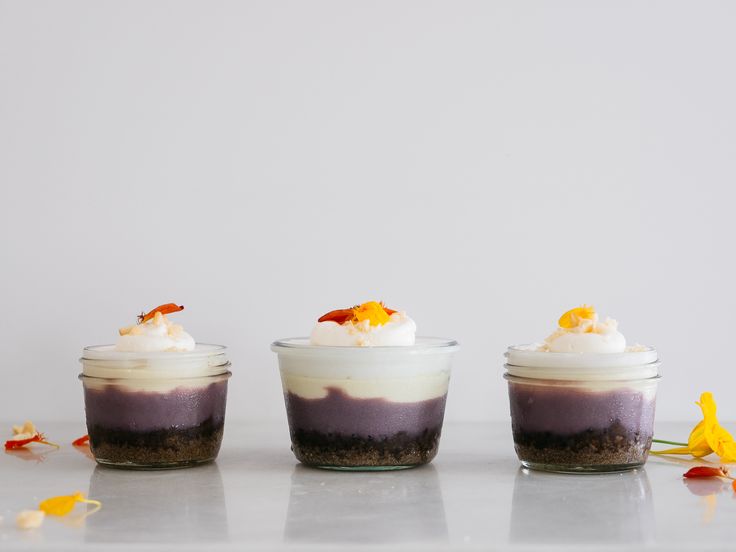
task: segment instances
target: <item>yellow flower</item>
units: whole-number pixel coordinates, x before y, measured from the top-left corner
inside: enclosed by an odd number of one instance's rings
[[[76,504],[77,502],[93,504],[97,507],[95,511],[101,507],[101,503],[98,501],[85,498],[81,492],[77,492],[72,495],[60,496],[50,498],[43,501],[39,504],[39,510],[49,515],[60,516],[64,516],[70,513]]]
[[[583,320],[589,320],[594,321],[596,318],[596,312],[593,306],[584,304],[580,307],[572,309],[564,313],[560,318],[558,322],[559,327],[566,329],[576,328],[576,327],[580,326]]]
[[[373,326],[383,325],[389,321],[389,315],[381,303],[375,301],[372,301],[361,304],[353,309],[354,315],[354,321],[361,322],[364,320],[369,320],[370,325]]]
[[[703,392],[700,398],[700,402],[695,402],[700,406],[704,419],[694,427],[689,436],[687,446],[669,449],[662,451],[656,451],[657,454],[689,454],[695,457],[701,457],[714,453],[719,456],[722,462],[729,463],[736,462],[736,442],[731,434],[719,424],[716,414],[716,405],[711,392]]]

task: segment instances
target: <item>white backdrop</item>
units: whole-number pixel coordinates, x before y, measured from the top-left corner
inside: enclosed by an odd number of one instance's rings
[[[545,338],[563,310],[587,301],[618,320],[627,338],[659,348],[665,376],[660,389],[658,419],[698,419],[696,400],[701,390],[714,390],[722,418],[736,418],[733,342],[736,139],[735,4],[726,2],[288,2],[89,2],[0,2],[0,359],[0,419],[83,419],[78,359],[82,346],[108,342],[143,309],[174,300],[188,307],[177,319],[199,340],[229,345],[233,364],[229,419],[283,419],[281,388],[270,344],[275,338],[306,334],[324,311],[376,298],[410,313],[422,333],[461,340],[448,403],[449,420],[508,418],[502,354],[508,344]]]

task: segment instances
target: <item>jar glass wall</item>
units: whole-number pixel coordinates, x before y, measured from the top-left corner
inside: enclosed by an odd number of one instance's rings
[[[186,467],[214,460],[218,454],[223,435],[230,362],[225,357],[225,347],[212,345],[198,345],[192,352],[135,353],[119,352],[108,346],[86,348],[82,360],[83,372],[80,376],[84,389],[86,419],[91,451],[98,463],[109,466],[136,469],[160,469]]]
[[[440,339],[418,338],[415,346],[397,347],[330,347],[310,345],[307,339],[288,339],[275,342],[272,347],[278,356],[293,452],[300,462],[313,467],[353,470],[378,470],[407,468],[428,463],[437,455],[442,427],[453,353],[458,349],[457,342]]]
[[[524,355],[507,354],[510,363],[506,365],[514,446],[520,461],[527,468],[561,472],[606,472],[632,469],[645,464],[652,442],[657,388],[659,378],[656,351],[647,350],[645,355],[636,356],[640,352],[611,355],[600,354],[590,355],[572,354],[567,358],[559,357],[565,353],[538,353],[527,366],[511,365],[511,361],[519,362]]]

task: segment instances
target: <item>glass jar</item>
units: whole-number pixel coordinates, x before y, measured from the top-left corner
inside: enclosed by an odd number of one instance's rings
[[[435,338],[417,338],[415,346],[369,347],[312,346],[305,337],[277,341],[271,345],[278,357],[293,451],[297,459],[306,465],[323,468],[350,470],[383,470],[408,468],[429,463],[437,454],[442,427],[453,354],[460,348],[455,341]]]
[[[137,469],[160,469],[185,467],[215,460],[222,441],[230,363],[225,354],[225,346],[198,344],[192,352],[119,352],[111,345],[85,348],[81,360],[83,370],[79,377],[83,381],[87,425],[91,452],[100,465]]]
[[[517,455],[523,466],[533,469],[560,472],[607,472],[633,469],[645,463],[652,443],[656,393],[659,376],[659,363],[656,350],[649,348],[621,353],[557,353],[536,351],[534,344],[508,348],[505,378],[508,382],[513,439]]]

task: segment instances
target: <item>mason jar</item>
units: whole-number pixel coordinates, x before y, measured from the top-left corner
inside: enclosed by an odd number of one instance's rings
[[[311,345],[306,338],[277,340],[272,347],[278,358],[293,451],[297,459],[305,465],[323,468],[351,470],[383,470],[408,468],[429,463],[437,454],[442,428],[453,355],[460,348],[455,341],[436,338],[418,338],[413,346],[340,347]]]
[[[83,383],[87,427],[91,452],[100,465],[137,469],[160,469],[185,467],[215,460],[223,437],[228,380],[231,375],[225,346],[197,344],[194,350],[183,352],[117,352],[113,345],[86,347],[80,360],[83,367],[80,377]]]
[[[645,463],[652,443],[657,385],[660,377],[658,356],[655,349],[642,347],[634,351],[619,353],[562,353],[537,351],[535,345],[523,345],[508,348],[505,378],[508,383],[513,440],[517,455],[523,466],[532,469],[562,472],[606,472],[633,469]]]

